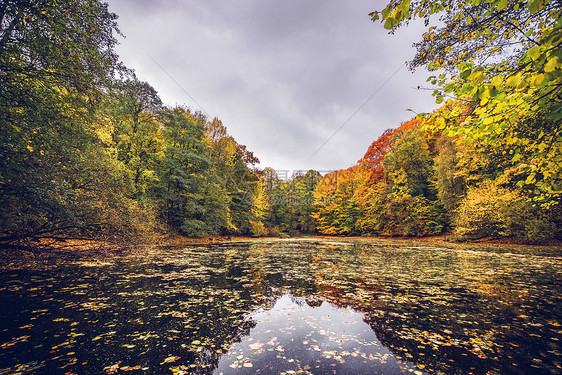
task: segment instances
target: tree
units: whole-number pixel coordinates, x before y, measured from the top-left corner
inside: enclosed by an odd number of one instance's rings
[[[0,200],[4,209],[0,214],[1,237],[4,242],[48,236],[79,236],[95,234],[106,223],[97,221],[100,205],[98,190],[117,188],[116,198],[120,187],[119,178],[107,180],[112,174],[107,171],[112,167],[107,155],[100,148],[100,142],[95,131],[99,99],[108,83],[122,68],[113,49],[116,43],[112,33],[118,32],[115,15],[107,11],[107,5],[94,0],[72,1],[7,1],[0,5],[1,32],[0,37],[0,149]],[[100,161],[99,166],[90,162],[88,157]]]
[[[287,190],[287,184],[282,181],[278,176],[275,170],[269,167],[267,167],[260,172],[264,182],[264,188],[268,198],[268,209],[266,219],[267,224],[270,228],[270,232],[277,235],[282,231],[287,232],[292,229],[292,224],[289,217],[289,202]]]
[[[77,92],[83,96],[82,100],[91,104],[100,94],[99,89],[107,85],[115,72],[123,69],[114,50],[117,41],[112,34],[119,33],[116,22],[117,16],[108,11],[108,5],[95,0],[60,0],[55,2],[47,0],[6,0],[0,7],[0,15],[2,31],[0,42],[0,76],[2,83],[0,90],[0,96],[3,100],[3,107],[35,107],[41,100],[41,96],[35,95],[35,91],[25,82],[49,82],[49,86],[62,87],[69,91]]]
[[[387,154],[383,162],[385,168],[387,188],[382,192],[386,194],[382,210],[385,214],[380,217],[382,221],[380,226],[383,234],[399,235],[424,235],[440,233],[444,226],[444,218],[437,197],[437,193],[434,187],[434,177],[433,160],[429,153],[429,147],[420,130],[415,130],[406,133],[399,138],[391,152]]]
[[[370,172],[370,180],[374,182],[384,178],[384,170],[383,161],[385,157],[391,150],[395,142],[399,137],[398,132],[402,133],[419,127],[421,123],[421,120],[415,118],[401,124],[398,128],[385,130],[381,136],[371,144],[369,148],[359,163],[363,163]]]
[[[339,170],[326,175],[317,183],[315,194],[316,208],[312,215],[316,222],[317,228],[320,233],[331,235],[352,235],[358,233],[357,222],[361,215],[361,211],[356,194],[360,191],[360,186],[365,183],[366,177],[366,171],[364,167],[360,165],[356,165],[345,170]]]
[[[469,189],[468,194],[460,203],[455,216],[455,233],[460,236],[473,237],[496,236],[520,238],[530,243],[536,243],[553,238],[559,238],[562,234],[560,208],[547,210],[537,205],[530,204],[528,200],[517,191],[499,186],[493,182],[488,180],[477,186]]]
[[[162,108],[162,103],[155,89],[146,82],[142,82],[133,76],[134,78],[116,82],[112,85],[110,93],[106,100],[109,120],[113,125],[111,130],[112,144],[115,148],[117,153],[117,159],[126,165],[133,187],[130,197],[137,198],[145,196],[149,182],[154,182],[155,174],[155,168],[163,151],[160,123],[158,116]]]
[[[461,160],[461,154],[453,140],[445,136],[441,136],[438,142],[438,153],[434,159],[435,163],[435,171],[437,195],[447,214],[452,214],[455,210],[459,202],[466,192],[466,182],[458,171],[458,167]]]
[[[422,135],[422,131],[409,131],[397,140],[392,150],[385,157],[383,161],[388,183],[393,191],[398,194],[407,194],[413,196],[423,196],[430,200],[435,200],[436,193],[431,182],[433,177],[433,161],[429,154],[428,146]]]
[[[252,169],[254,165],[259,163],[259,159],[243,145],[237,143],[233,137],[229,135],[226,128],[217,117],[205,124],[206,130],[210,143],[209,153],[212,163],[212,167],[220,181],[221,187],[228,196],[229,209],[231,220],[224,230],[229,233],[260,235],[265,231],[263,221],[267,210],[266,197],[266,192],[262,187],[262,180],[256,171]]]
[[[457,0],[423,1],[397,0],[389,3],[383,11],[372,13],[373,20],[382,19],[387,29],[394,30],[417,17],[423,18],[428,26],[432,16],[439,14],[442,26],[429,28],[417,45],[417,54],[410,64],[412,68],[424,65],[432,70],[445,69],[445,73],[430,78],[431,82],[441,87],[433,92],[439,103],[449,94],[459,99],[451,111],[437,113],[431,127],[445,130],[446,134],[471,143],[485,143],[493,147],[504,148],[515,164],[513,170],[513,183],[543,204],[554,204],[559,202],[562,191],[562,149],[561,144],[562,120],[562,21],[562,3],[558,0],[489,0]]]
[[[286,210],[288,214],[290,224],[288,228],[290,232],[310,233],[314,233],[316,228],[311,216],[315,210],[314,197],[314,192],[317,185],[321,178],[320,173],[314,170],[308,170],[305,174],[301,174],[295,177],[286,184]]]
[[[223,227],[229,225],[228,200],[220,186],[219,180],[212,170],[205,130],[204,116],[197,114],[193,114],[181,108],[174,108],[164,112],[162,116],[167,147],[158,169],[160,183],[155,193],[162,201],[161,212],[168,226],[182,234],[189,236],[199,236],[216,233]]]

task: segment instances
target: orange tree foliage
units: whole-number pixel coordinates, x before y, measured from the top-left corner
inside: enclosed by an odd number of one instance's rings
[[[420,127],[422,123],[421,119],[415,118],[402,123],[398,128],[385,130],[381,136],[371,144],[369,148],[363,157],[359,162],[363,164],[367,169],[370,172],[369,177],[370,182],[375,182],[384,178],[384,170],[383,161],[385,157],[391,150],[399,137],[397,134],[403,133]]]
[[[315,218],[318,232],[329,235],[427,236],[450,231],[461,237],[480,236],[514,236],[529,242],[541,241],[547,238],[560,238],[562,225],[560,211],[552,207],[548,209],[541,207],[513,189],[505,169],[512,166],[501,153],[496,152],[487,145],[462,144],[464,134],[459,134],[452,138],[443,134],[442,129],[435,125],[432,118],[408,120],[398,128],[385,131],[371,146],[358,165],[328,174],[321,179],[315,191]],[[441,106],[440,111],[452,110],[451,103]],[[460,114],[453,121],[463,121],[465,114]]]
[[[319,233],[331,235],[370,234],[395,235],[425,235],[439,233],[443,227],[439,222],[440,211],[436,195],[428,193],[433,191],[432,179],[433,163],[426,138],[427,134],[421,131],[422,120],[414,119],[403,123],[398,128],[385,131],[381,137],[372,144],[365,156],[358,165],[326,175],[320,182],[316,190],[317,211],[314,215]]]

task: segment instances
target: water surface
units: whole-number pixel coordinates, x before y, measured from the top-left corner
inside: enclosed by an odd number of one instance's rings
[[[559,249],[460,246],[448,247],[388,241],[366,242],[314,240],[302,241],[263,241],[177,248],[152,249],[143,254],[99,260],[62,261],[10,267],[0,273],[0,374],[94,374],[131,372],[141,374],[292,374],[296,373],[329,374],[427,374],[554,374],[562,372],[560,341],[562,337],[562,264]]]

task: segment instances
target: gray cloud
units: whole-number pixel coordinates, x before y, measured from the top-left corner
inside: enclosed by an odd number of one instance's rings
[[[184,104],[198,110],[197,105],[151,60],[150,55],[212,116],[218,116],[237,140],[255,152],[265,166],[286,170],[314,168],[324,170],[349,167],[361,158],[370,143],[386,129],[397,126],[413,116],[405,110],[410,107],[419,112],[435,109],[432,97],[426,92],[413,89],[425,83],[426,72],[410,73],[404,68],[382,89],[310,160],[311,155],[415,52],[410,45],[420,37],[423,27],[415,24],[390,36],[381,26],[370,21],[368,13],[384,6],[384,1],[374,5],[372,1],[300,0],[271,1],[257,0],[222,1],[170,0],[109,0],[110,9],[119,15],[119,25],[126,36],[117,50],[126,65],[135,69],[139,77],[155,86],[167,105]]]

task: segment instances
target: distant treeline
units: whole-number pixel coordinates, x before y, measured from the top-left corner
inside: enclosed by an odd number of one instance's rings
[[[35,246],[43,239],[91,238],[132,240],[147,239],[157,233],[176,233],[187,236],[226,235],[267,235],[300,234],[422,236],[451,232],[459,236],[517,236],[532,242],[562,236],[559,176],[560,138],[546,150],[536,140],[540,130],[559,127],[559,120],[535,119],[518,135],[515,155],[510,144],[483,138],[476,142],[469,126],[453,134],[438,118],[414,119],[383,133],[356,166],[322,176],[314,170],[283,182],[271,168],[257,169],[258,159],[244,146],[234,141],[221,121],[183,107],[165,107],[154,88],[121,64],[115,52],[116,15],[108,12],[107,5],[94,0],[27,1],[8,1],[2,8],[3,30],[0,42],[0,215],[0,244],[14,246]],[[458,114],[459,102],[449,102],[440,113],[453,113],[466,122],[476,107],[462,104],[463,114]],[[533,159],[543,163],[533,170],[520,165],[532,166]]]
[[[559,197],[546,200],[534,190],[521,187],[522,177],[513,172],[514,163],[510,154],[503,149],[484,144],[476,145],[472,143],[465,145],[439,131],[423,130],[433,128],[425,120],[413,119],[383,133],[379,139],[373,142],[364,157],[356,166],[331,173],[320,180],[315,192],[317,204],[313,214],[319,233],[336,235],[426,236],[450,233],[459,238],[470,238],[490,236],[515,237],[531,242],[540,242],[547,239],[562,238],[562,214]]]

